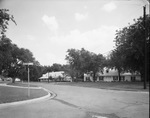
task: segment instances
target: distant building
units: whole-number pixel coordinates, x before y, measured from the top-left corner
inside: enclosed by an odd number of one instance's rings
[[[41,81],[48,81],[49,77],[50,78],[54,81],[72,81],[71,77],[68,75],[66,75],[64,71],[59,71],[55,72],[49,72],[45,74],[41,75],[43,76],[38,79]]]
[[[118,72],[118,71],[114,69],[110,69],[108,70],[105,68],[103,73],[99,73],[97,77],[97,81],[107,81],[105,82],[119,81]],[[141,81],[141,75],[138,73],[133,73],[127,72],[129,73],[120,73],[121,79],[121,81]]]

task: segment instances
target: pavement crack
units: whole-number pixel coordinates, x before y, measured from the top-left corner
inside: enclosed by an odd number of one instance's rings
[[[60,99],[55,99],[57,98],[53,99],[54,100],[66,105],[72,107],[80,109],[82,108],[78,106],[73,104]]]
[[[90,116],[92,117],[90,118],[121,118],[119,117],[114,113],[109,114],[103,113],[101,113],[89,111],[86,113]]]
[[[138,105],[148,104],[149,103],[141,102],[136,102],[138,101],[128,103],[126,102],[114,99],[115,101],[125,104],[127,104],[127,106],[131,106]]]
[[[52,99],[59,102],[65,105],[75,108],[82,110],[86,112],[89,117],[90,115],[90,118],[120,118],[115,114],[114,113],[110,114],[100,113],[92,111],[89,110],[81,107],[73,104],[60,99],[54,98],[56,99]]]

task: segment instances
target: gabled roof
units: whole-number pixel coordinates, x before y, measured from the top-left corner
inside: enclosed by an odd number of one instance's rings
[[[103,74],[101,73],[98,75],[103,76],[118,76],[118,71],[114,69],[109,69],[109,70],[105,68],[104,69]]]
[[[104,68],[104,69],[103,73],[99,73],[99,76],[118,76],[118,71],[115,69],[110,69]],[[119,75],[124,76],[130,76],[139,75],[141,74],[135,73],[125,72],[127,73],[122,73]]]
[[[136,76],[134,75],[139,76],[140,76],[140,74],[135,72],[135,73],[126,72],[126,73],[121,74],[124,76]]]
[[[48,79],[48,77],[51,77],[49,76],[54,77],[62,76],[64,73],[64,71],[59,71],[55,72],[49,72],[45,74],[41,75],[43,76],[38,79]]]

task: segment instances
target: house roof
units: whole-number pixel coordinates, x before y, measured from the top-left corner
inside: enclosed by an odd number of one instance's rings
[[[130,76],[134,74],[132,74],[128,72],[129,73],[124,73],[121,75],[126,76]]]
[[[118,76],[118,71],[114,69],[109,69],[109,70],[105,68],[104,67],[104,72],[103,73],[99,73],[99,76]],[[122,73],[119,75],[124,76],[130,76],[135,75],[139,75],[141,74],[127,72],[126,73]],[[108,70],[108,71],[107,72],[107,70]]]
[[[138,73],[133,73],[128,72],[121,74],[124,76],[132,76],[137,75],[135,76],[140,76],[140,74]]]
[[[64,71],[59,71],[55,72],[49,72],[45,74],[41,75],[43,76],[38,79],[49,79],[47,78],[51,76],[54,77],[62,76],[63,73],[64,75]]]
[[[98,74],[101,76],[118,76],[118,71],[114,69],[110,69],[108,72],[107,69],[104,69],[103,75],[102,73]]]

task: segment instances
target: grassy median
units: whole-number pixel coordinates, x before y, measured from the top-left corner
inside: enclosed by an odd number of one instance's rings
[[[8,86],[0,86],[0,104],[4,103],[8,103],[13,102],[27,100],[37,98],[47,95],[48,93],[42,89],[30,89],[30,97],[28,97],[28,89],[27,87],[25,88],[7,87]]]

